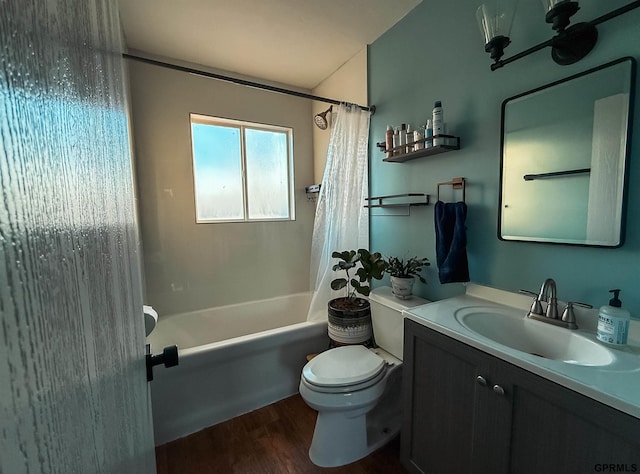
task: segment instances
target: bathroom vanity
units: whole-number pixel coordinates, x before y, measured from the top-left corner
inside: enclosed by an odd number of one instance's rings
[[[466,295],[419,307],[406,314],[404,353],[404,411],[401,451],[402,462],[411,473],[488,473],[594,472],[615,464],[619,472],[640,472],[640,350],[632,346],[620,350],[590,345],[592,329],[580,329],[576,332],[525,318],[527,299],[510,293],[470,284]],[[498,340],[517,326],[534,341],[518,341],[518,335],[513,334],[514,348],[498,342],[487,332],[476,332],[467,320],[470,313],[504,325],[503,335],[495,334]],[[566,345],[578,347],[577,352],[555,351],[552,346],[562,342],[564,336]],[[543,354],[528,354],[532,347]],[[535,331],[545,340],[536,341]],[[491,296],[502,303],[484,299]]]

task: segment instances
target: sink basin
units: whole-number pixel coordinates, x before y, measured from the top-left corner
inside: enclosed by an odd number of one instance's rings
[[[547,323],[529,319],[523,314],[516,310],[487,307],[467,307],[456,311],[455,316],[461,324],[474,333],[493,342],[513,349],[545,358],[564,362],[569,364],[589,366],[601,366],[611,364],[614,359],[612,352],[601,344],[569,329],[553,326]]]

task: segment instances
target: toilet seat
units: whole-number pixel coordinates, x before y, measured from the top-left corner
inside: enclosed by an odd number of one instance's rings
[[[309,387],[318,391],[329,391],[345,389],[354,390],[365,388],[378,381],[384,374],[385,360],[362,345],[354,345],[335,348],[320,354],[307,363],[303,368],[302,377]]]
[[[376,376],[359,383],[351,385],[333,386],[323,386],[315,385],[307,380],[305,377],[301,377],[301,383],[307,387],[310,391],[321,393],[337,394],[352,393],[362,391],[375,385],[387,375],[387,371],[383,366],[383,370]]]

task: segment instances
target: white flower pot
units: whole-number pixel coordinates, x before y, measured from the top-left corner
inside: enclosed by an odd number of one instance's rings
[[[392,293],[397,297],[401,299],[409,299],[412,295],[412,289],[415,281],[414,277],[397,277],[391,276],[390,278],[392,289]]]

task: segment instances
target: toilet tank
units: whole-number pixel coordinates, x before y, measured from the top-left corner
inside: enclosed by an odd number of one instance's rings
[[[403,359],[403,328],[404,318],[402,312],[404,310],[428,303],[430,301],[414,296],[405,300],[395,297],[392,292],[391,288],[386,286],[377,288],[372,290],[369,296],[371,307],[371,314],[374,337],[377,345],[394,356],[401,360]]]

